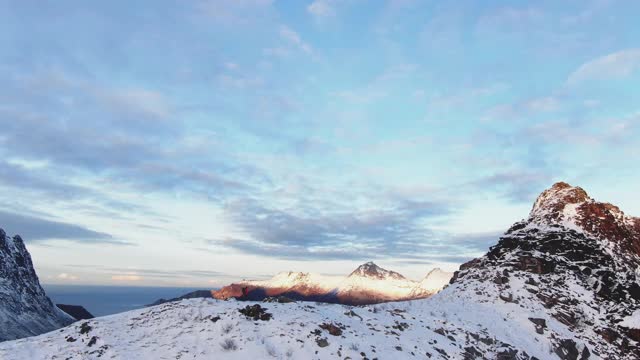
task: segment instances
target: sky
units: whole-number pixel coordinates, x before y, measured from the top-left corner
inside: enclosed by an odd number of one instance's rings
[[[216,287],[241,278],[262,278],[287,270],[344,275],[368,260],[418,280],[434,267],[450,270],[485,252],[512,223],[526,217],[537,195],[558,180],[581,186],[595,198],[617,204],[628,214],[640,215],[639,175],[640,140],[640,2],[615,0],[519,1],[318,0],[70,1],[0,1],[0,227],[25,239],[42,282],[52,284]]]

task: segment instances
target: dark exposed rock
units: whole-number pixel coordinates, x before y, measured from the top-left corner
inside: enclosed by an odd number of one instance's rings
[[[350,317],[356,317],[360,319],[361,320],[363,320],[363,318],[352,310],[349,311],[345,313],[344,314]]]
[[[215,323],[220,320],[221,320],[221,317],[219,316],[209,316],[207,317],[211,322]]]
[[[502,351],[497,354],[497,360],[519,360],[517,354],[518,354],[518,350],[512,349],[507,349]]]
[[[285,296],[278,296],[276,297],[268,297],[263,300],[263,302],[270,303],[292,303],[296,301]]]
[[[85,334],[89,333],[92,329],[88,322],[85,322],[81,324],[79,332],[81,333],[79,334]]]
[[[604,328],[604,329],[597,331],[603,339],[609,343],[614,343],[620,336],[620,334],[616,331],[610,328]]]
[[[442,328],[437,328],[439,329],[435,329],[434,332],[443,336],[446,336],[446,333],[444,329]]]
[[[91,347],[91,346],[95,345],[98,339],[96,336],[92,336],[90,340],[87,344],[87,346]]]
[[[514,302],[514,299],[512,294],[510,293],[500,293],[499,295],[500,299],[506,302]]]
[[[321,339],[316,339],[316,343],[319,347],[323,348],[328,346],[329,344],[328,340],[325,338],[319,338]]]
[[[576,315],[572,311],[565,309],[559,309],[551,316],[553,316],[559,321],[564,324],[568,326],[575,326],[577,321],[577,319]]]
[[[255,321],[259,320],[266,321],[270,320],[272,317],[272,313],[267,313],[265,308],[261,307],[258,303],[252,306],[248,305],[244,308],[237,310],[241,313],[249,318],[253,319]]]
[[[529,318],[529,320],[535,324],[535,328],[537,333],[540,334],[544,334],[544,329],[546,329],[546,320],[541,318]]]
[[[470,360],[483,359],[482,353],[477,349],[473,346],[468,346],[470,347],[465,347],[465,351],[463,354],[463,360]]]
[[[628,337],[633,340],[640,343],[640,329],[624,328],[623,328],[625,331]]]
[[[555,347],[554,351],[560,359],[565,360],[577,360],[580,353],[577,348],[575,341],[568,339],[561,339]]]
[[[326,330],[330,335],[337,336],[341,336],[342,334],[342,329],[339,327],[331,323],[324,323],[318,326],[321,327],[319,328]]]

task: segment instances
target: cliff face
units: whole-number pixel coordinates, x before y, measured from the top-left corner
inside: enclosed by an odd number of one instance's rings
[[[8,237],[4,231],[0,228],[0,341],[10,340],[39,334],[54,330],[72,323],[74,319],[56,307],[46,295],[40,284],[32,263],[31,257],[20,236]]]

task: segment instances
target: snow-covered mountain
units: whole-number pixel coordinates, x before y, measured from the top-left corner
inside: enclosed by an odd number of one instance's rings
[[[396,359],[404,358],[537,360],[640,359],[640,252],[638,246],[640,231],[638,219],[627,216],[615,206],[594,201],[580,188],[558,183],[539,197],[528,219],[515,223],[484,256],[462,265],[448,286],[437,294],[426,299],[356,307],[331,304],[312,304],[307,302],[254,304],[232,300],[198,299],[184,300],[79,323],[55,332],[21,340],[0,343],[0,359],[94,359],[205,358],[228,359],[264,358],[301,359],[363,358]]]
[[[70,324],[76,320],[56,307],[46,295],[40,284],[34,269],[31,258],[20,236],[8,237],[4,231],[0,228],[0,341],[11,340],[19,338],[41,334]]]
[[[441,272],[443,277],[448,274],[449,278],[439,286],[434,282],[430,288],[423,287],[422,283],[411,280],[396,272],[384,269],[371,262],[361,265],[346,277],[297,272],[282,272],[270,279],[258,281],[244,281],[226,286],[217,291],[212,291],[213,297],[219,299],[227,299],[233,297],[240,298],[244,300],[256,300],[260,301],[267,297],[284,296],[296,300],[302,300],[355,305],[374,304],[384,302],[425,298],[434,294],[446,284],[453,274]],[[243,289],[247,291],[248,295],[243,295]]]
[[[428,294],[423,292],[418,293],[413,290],[420,286],[418,282],[406,278],[401,274],[381,268],[372,262],[368,262],[360,266],[338,285],[334,291],[339,303],[357,305],[372,304],[390,301],[407,300],[427,297],[434,294],[437,290]],[[411,296],[416,293],[418,296]]]
[[[422,298],[421,294],[426,294],[431,295],[436,293],[445,287],[450,281],[454,273],[444,271],[439,268],[435,268],[428,273],[419,283],[412,291],[410,296],[413,298]]]

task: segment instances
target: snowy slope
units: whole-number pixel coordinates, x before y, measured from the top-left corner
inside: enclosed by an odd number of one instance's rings
[[[247,303],[209,299],[191,299],[92,320],[41,336],[0,344],[0,359],[53,359],[55,355],[68,359],[171,359],[190,358],[241,359],[256,358],[297,359],[364,358],[394,359],[403,358],[439,358],[462,359],[464,354],[482,354],[489,358],[496,358],[498,354],[526,349],[527,354],[542,359],[548,359],[554,348],[547,338],[536,333],[533,324],[515,307],[496,307],[459,296],[453,291],[447,289],[432,299],[354,308],[340,305],[299,303],[283,304],[271,303],[264,306],[274,317],[268,321],[252,321],[237,311]],[[324,323],[339,328],[340,335],[331,335],[329,330],[321,328]],[[547,326],[553,330],[570,334],[559,325],[552,323]]]
[[[281,272],[272,278],[267,280],[261,280],[247,281],[246,283],[257,287],[289,289],[298,287],[302,287],[322,289],[324,291],[329,291],[334,288],[340,282],[342,278],[338,276],[329,276],[312,273],[294,272]]]
[[[640,309],[640,288],[638,274],[640,255],[633,246],[636,235],[626,219],[609,223],[626,228],[626,237],[603,238],[602,233],[621,234],[624,230],[611,227],[604,229],[585,228],[584,223],[594,223],[594,215],[586,210],[599,204],[586,199],[589,206],[578,205],[571,224],[564,223],[561,214],[572,202],[566,202],[545,214],[557,221],[538,222],[536,208],[550,208],[550,203],[543,201],[533,210],[529,219],[514,224],[484,256],[462,265],[447,287],[431,298],[358,307],[303,302],[291,303],[260,303],[266,310],[255,308],[238,311],[256,302],[223,301],[211,299],[191,299],[78,323],[69,327],[40,336],[0,344],[0,359],[95,359],[102,358],[125,359],[260,359],[265,358],[288,359],[394,359],[415,358],[448,359],[560,359],[564,360],[611,359],[631,360],[640,358],[640,332],[637,328]],[[562,184],[558,190],[568,189]],[[357,278],[368,277],[359,273]]]
[[[7,236],[4,231],[0,228],[0,341],[9,340],[40,334],[65,326],[76,320],[56,307],[46,295],[40,284],[32,263],[30,255],[27,250],[22,239],[18,236],[11,238]]]
[[[434,294],[441,290],[447,285],[448,285],[454,273],[444,271],[439,268],[435,268],[428,273],[420,283],[412,290],[411,297],[419,298],[421,294],[425,294],[430,295]]]
[[[398,273],[381,268],[372,262],[368,262],[360,266],[338,285],[334,291],[342,303],[357,304],[368,304],[389,301],[405,300],[410,298],[414,289],[418,286],[417,282],[408,279]]]

